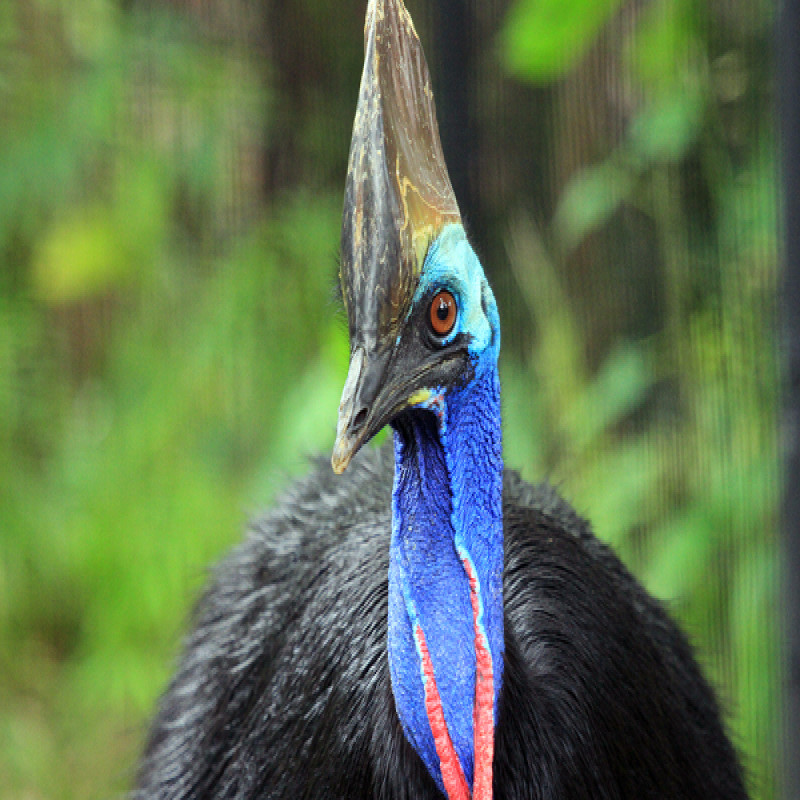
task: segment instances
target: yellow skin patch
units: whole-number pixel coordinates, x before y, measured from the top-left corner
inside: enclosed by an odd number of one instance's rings
[[[428,389],[420,389],[409,396],[408,401],[408,405],[413,406],[427,402],[431,397],[431,391]]]

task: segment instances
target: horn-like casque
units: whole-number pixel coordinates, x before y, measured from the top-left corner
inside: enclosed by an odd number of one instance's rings
[[[353,349],[361,342],[370,349],[392,340],[409,307],[428,247],[446,223],[460,222],[460,214],[443,157],[428,67],[416,30],[402,0],[370,0],[365,25],[365,61],[351,144],[345,194],[341,244],[341,278]]]

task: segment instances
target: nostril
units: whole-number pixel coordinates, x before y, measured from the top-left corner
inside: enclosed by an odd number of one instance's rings
[[[351,424],[351,431],[354,433],[359,431],[363,426],[366,420],[368,412],[366,408],[361,408],[355,416]]]

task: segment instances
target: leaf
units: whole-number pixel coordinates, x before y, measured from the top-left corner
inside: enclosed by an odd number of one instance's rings
[[[35,283],[39,296],[49,303],[57,304],[75,301],[108,288],[125,274],[131,264],[125,259],[120,257],[114,227],[108,214],[99,209],[91,213],[67,218],[50,230],[39,249],[34,269]]]
[[[633,177],[629,171],[612,163],[606,163],[598,166],[589,167],[578,172],[567,185],[564,191],[554,219],[554,226],[564,245],[570,249],[576,247],[584,237],[607,221],[629,194],[633,186]]]
[[[634,152],[646,161],[677,162],[682,158],[697,138],[701,128],[703,119],[704,102],[698,92],[676,91],[655,103],[638,115],[632,123],[630,133],[630,142]]]
[[[671,601],[685,600],[704,581],[714,546],[718,543],[720,532],[710,521],[703,505],[697,504],[676,515],[653,532],[653,550],[644,577],[644,582],[650,592],[658,598]]]
[[[583,56],[594,38],[621,4],[620,0],[518,0],[509,12],[501,33],[502,57],[508,70],[514,74],[536,82],[548,82],[571,70]]]
[[[642,402],[648,389],[652,386],[653,380],[642,346],[631,343],[622,343],[613,350],[603,363],[594,379],[567,409],[566,416],[578,448],[585,448],[596,442],[599,437],[637,408]]]

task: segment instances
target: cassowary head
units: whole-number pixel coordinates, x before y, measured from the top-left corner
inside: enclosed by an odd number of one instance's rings
[[[467,240],[443,156],[428,68],[417,33],[402,0],[369,0],[365,29],[365,61],[350,150],[341,239],[341,282],[348,319],[351,351],[350,366],[342,397],[332,466],[341,473],[362,444],[405,409],[412,406],[430,407],[450,388],[471,381],[484,363],[495,363],[499,346],[499,323],[494,299],[476,255]]]

